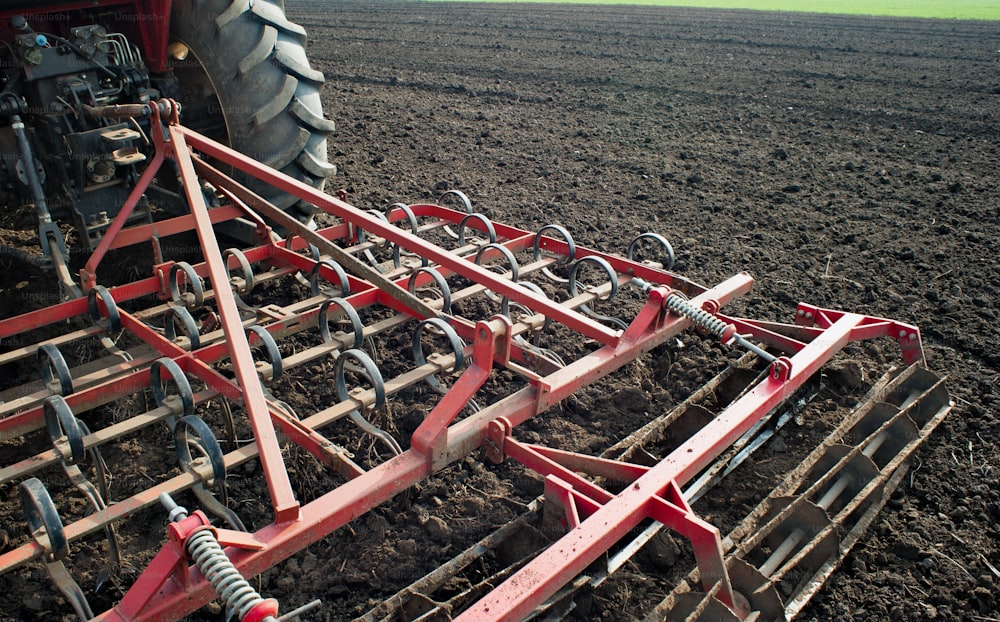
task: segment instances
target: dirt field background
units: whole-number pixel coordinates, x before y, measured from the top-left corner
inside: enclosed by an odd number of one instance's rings
[[[1000,129],[1000,33],[995,22],[962,22],[663,8],[288,0],[288,16],[308,28],[312,63],[328,77],[323,93],[328,115],[339,123],[329,152],[340,171],[327,188],[346,188],[351,203],[363,209],[432,201],[447,189],[463,190],[489,218],[532,230],[553,222],[567,226],[580,244],[619,253],[636,234],[652,229],[670,238],[679,258],[674,270],[708,286],[745,269],[757,278],[756,289],[732,310],[751,317],[790,322],[797,301],[906,321],[921,326],[929,368],[948,375],[956,409],[914,460],[914,468],[871,531],[801,617],[807,620],[999,620],[1000,528],[997,291],[1000,280]],[[542,487],[509,464],[495,467],[470,458],[311,547],[259,579],[258,587],[288,609],[318,597],[325,603],[309,620],[351,620],[518,514]],[[518,429],[527,440],[598,452],[676,402],[727,361],[718,349],[692,338],[673,366],[648,357],[562,410]],[[630,620],[644,614],[692,565],[683,552],[673,565],[636,562],[603,587],[579,619]],[[39,563],[0,578],[0,619],[73,619],[69,606],[54,594]],[[116,499],[148,485],[173,459],[158,430],[107,448],[111,464],[136,464],[134,472],[117,472]],[[741,491],[723,488],[695,509],[727,530],[767,494],[770,483],[751,479]],[[76,547],[70,567],[98,611],[117,601],[116,585],[91,594],[104,552],[101,537]],[[155,509],[138,513],[121,534],[141,569],[162,542],[163,512]],[[0,277],[1,285],[19,290],[0,302],[2,317],[53,299],[41,275],[11,270]],[[244,520],[268,522],[265,490],[252,464],[230,475]],[[271,389],[306,414],[333,399],[328,386],[293,377]],[[288,461],[304,501],[328,484],[314,462],[294,456]],[[12,547],[26,540],[15,486],[7,486],[0,521]],[[762,449],[761,464],[791,453],[809,423]],[[29,240],[10,213],[0,221],[3,240]],[[73,491],[57,495],[57,506],[83,516],[86,506]],[[863,350],[877,359],[898,360],[896,346],[889,341]],[[46,438],[3,447],[6,456],[37,452]],[[836,385],[820,397],[824,403],[849,406],[860,395],[836,394]],[[421,413],[399,409],[398,428],[412,431]],[[225,613],[214,603],[191,618],[217,620]],[[94,412],[90,424],[98,428],[114,414]]]
[[[339,127],[329,154],[342,171],[332,184],[345,188],[360,208],[433,199],[444,189],[461,189],[490,217],[532,228],[551,222],[565,224],[584,245],[620,250],[632,235],[651,228],[669,237],[679,254],[678,272],[710,284],[744,269],[758,278],[744,311],[750,316],[789,321],[796,301],[901,319],[921,326],[930,368],[949,374],[956,409],[917,458],[917,468],[879,521],[802,618],[870,620],[999,619],[996,598],[1000,509],[997,401],[1000,187],[1000,37],[996,23],[627,7],[410,3],[288,3],[289,13],[310,31],[312,62],[328,76],[325,100]],[[610,611],[609,619],[626,619],[629,613]]]

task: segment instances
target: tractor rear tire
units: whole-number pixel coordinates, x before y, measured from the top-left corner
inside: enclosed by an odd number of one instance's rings
[[[324,117],[320,93],[325,77],[310,66],[305,50],[306,34],[304,29],[286,18],[282,1],[255,0],[173,0],[171,20],[171,43],[182,43],[187,58],[170,60],[181,91],[182,122],[252,158],[319,189],[336,170],[327,160],[327,138],[334,129],[334,123]],[[308,221],[315,209],[292,196],[238,174],[235,178],[277,206],[304,221]]]

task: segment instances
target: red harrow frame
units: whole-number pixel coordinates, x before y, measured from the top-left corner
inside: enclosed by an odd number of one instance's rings
[[[39,558],[82,618],[92,617],[86,597],[62,565],[70,543],[120,522],[161,500],[171,513],[166,543],[120,601],[98,620],[174,620],[221,596],[243,621],[277,617],[277,603],[262,598],[246,581],[481,447],[491,461],[515,460],[544,477],[545,504],[566,530],[553,544],[512,571],[484,597],[466,605],[458,620],[526,620],[567,592],[595,563],[621,549],[635,530],[668,528],[690,541],[698,567],[689,584],[666,599],[657,616],[781,619],[796,612],[773,588],[797,563],[812,562],[803,587],[832,572],[848,539],[829,544],[870,509],[880,507],[906,459],[951,407],[941,381],[918,366],[924,362],[918,328],[908,324],[799,304],[793,325],[723,316],[721,308],[750,290],[753,279],[743,272],[707,289],[670,272],[670,266],[631,259],[638,247],[652,240],[668,258],[673,253],[659,236],[642,236],[623,257],[578,247],[566,231],[553,225],[535,233],[491,222],[482,215],[435,205],[397,205],[383,215],[363,211],[259,164],[180,125],[174,103],[160,100],[147,108],[154,121],[155,156],[80,276],[86,297],[0,321],[0,338],[45,334],[77,317],[92,325],[3,353],[2,364],[38,356],[43,380],[1,405],[0,438],[11,439],[47,428],[54,449],[3,467],[0,482],[19,481],[32,539],[0,556],[0,575]],[[749,349],[761,372],[752,384],[675,449],[651,466],[516,440],[516,427],[692,327]],[[790,483],[747,525],[727,537],[694,513],[685,488],[770,416],[848,343],[878,336],[897,340],[905,366],[880,383],[871,401],[852,416],[849,423]],[[126,499],[112,501],[88,482],[76,464],[86,453],[159,420],[175,429],[182,473]],[[333,358],[339,403],[300,418],[265,387],[285,370],[321,358]],[[273,509],[272,523],[250,534],[206,487],[224,491],[225,470],[258,459]],[[407,443],[378,428],[369,417],[402,389],[425,381],[441,395]],[[123,224],[166,162],[175,162],[191,214],[127,228]],[[314,233],[230,179],[204,157],[264,181],[340,219],[339,224]],[[304,505],[296,499],[281,451],[286,438],[341,475],[343,483]],[[403,325],[416,326],[414,368],[386,380],[361,346],[370,335]],[[198,406],[220,396],[243,407],[255,441],[223,455],[211,429],[193,413]],[[100,286],[99,265],[109,250],[152,241],[156,259],[153,277],[110,288]],[[35,472],[59,463],[92,501],[96,511],[65,526]],[[69,371],[58,347],[82,339],[99,339],[115,355],[122,333],[141,345],[100,370]],[[259,282],[297,279],[311,274],[314,296],[294,305],[250,308],[240,297]],[[76,420],[94,408],[151,388],[157,407],[91,433]],[[324,427],[348,418],[392,455],[365,467],[323,434]],[[242,251],[220,249],[213,227],[237,218],[254,223],[264,243]],[[574,361],[558,360],[530,341],[553,323],[587,347]],[[193,265],[161,257],[159,240],[192,230],[199,239],[205,260]],[[522,387],[471,414],[468,406],[498,368],[515,373]],[[608,318],[593,311],[595,303],[626,287],[636,303],[630,320]],[[323,344],[282,358],[276,344],[289,335],[319,328]],[[190,489],[229,526],[212,526],[206,515],[173,506],[168,496]],[[570,295],[560,302],[547,296],[531,280],[568,283]],[[474,318],[459,313],[474,299],[507,311]],[[449,343],[448,351],[425,355],[422,337]],[[602,274],[603,285],[583,287],[583,268]],[[394,250],[394,262],[368,262],[377,248]],[[381,310],[381,319],[364,326],[357,310]],[[287,240],[275,240],[264,217],[289,231]],[[195,323],[191,311],[209,306],[212,322]],[[204,182],[226,199],[210,209]],[[432,234],[454,242],[456,249],[427,241]],[[436,300],[416,295],[430,286],[439,289]],[[332,283],[337,295],[320,292],[320,282]],[[254,360],[255,348],[268,352],[267,362]],[[153,299],[153,308],[125,311]],[[447,390],[438,379],[455,375]],[[331,321],[351,330],[330,331]]]

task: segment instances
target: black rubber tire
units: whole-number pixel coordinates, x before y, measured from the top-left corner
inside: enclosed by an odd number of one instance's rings
[[[336,169],[327,159],[327,137],[334,129],[334,123],[324,117],[320,93],[325,77],[310,66],[305,50],[306,34],[304,29],[286,18],[282,1],[261,0],[173,0],[171,20],[171,42],[182,42],[190,51],[186,59],[171,61],[180,85],[183,123],[227,144],[250,157],[320,189]],[[314,210],[291,196],[237,175],[238,179],[279,207],[306,221]]]

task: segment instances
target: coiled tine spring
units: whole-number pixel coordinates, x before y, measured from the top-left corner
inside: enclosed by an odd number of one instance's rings
[[[499,253],[504,259],[510,267],[511,279],[512,282],[517,282],[520,277],[520,267],[513,253],[506,247],[501,244],[492,242],[480,247],[476,253],[474,261],[477,265],[481,265],[487,253]],[[496,301],[500,300],[500,296],[487,289],[484,294],[492,300]]]
[[[355,307],[343,298],[334,297],[326,300],[321,304],[318,313],[318,326],[324,343],[334,343],[334,337],[330,330],[329,324],[331,307],[335,307],[340,310],[340,315],[350,321],[353,339],[349,346],[360,348],[364,340],[364,326]]]
[[[413,211],[408,205],[402,203],[398,203],[391,206],[390,210],[390,221],[394,210],[398,210],[404,214],[411,234],[417,235],[419,230],[419,225],[416,216]],[[417,257],[417,255],[408,251],[402,250],[399,244],[394,243],[392,247],[393,255],[392,259],[394,267],[398,269],[403,266],[402,256],[411,257]],[[420,257],[420,266],[429,266],[429,260],[425,257]]]
[[[610,300],[617,294],[619,286],[616,272],[606,260],[598,256],[584,256],[571,266],[568,282],[568,289],[571,296],[575,298],[578,294],[578,283],[577,276],[584,265],[592,264],[605,271],[612,289],[603,300]],[[581,312],[597,320],[612,323],[624,330],[628,330],[628,324],[619,318],[599,314],[588,305],[584,304],[579,307]]]
[[[462,203],[462,207],[466,214],[473,214],[473,208],[469,199],[464,193],[458,190],[448,190],[438,197],[438,205],[444,206],[445,200],[450,196],[454,196]],[[459,239],[459,234],[455,233],[449,226],[445,226],[444,230],[448,236],[455,240]]]
[[[466,233],[466,229],[469,221],[478,221],[483,227],[483,231],[488,235],[488,243],[493,245],[497,240],[497,235],[494,227],[492,223],[484,214],[478,213],[471,213],[462,218],[459,224],[457,240],[459,249],[467,244]]]
[[[424,273],[431,278],[436,286],[436,290],[428,286],[421,285],[419,289],[421,293],[430,293],[439,295],[442,301],[442,312],[446,314],[451,314],[451,292],[450,287],[444,277],[437,269],[426,266],[422,266],[410,274],[407,284],[407,289],[409,293],[416,294],[418,290],[418,283],[421,273]]]
[[[371,266],[380,273],[384,273],[388,271],[386,270],[372,252],[371,247],[363,249],[363,255]],[[362,228],[358,226],[354,226],[357,234],[357,240],[359,244],[364,244],[368,243],[367,236]],[[368,209],[367,213],[379,219],[387,224],[389,223],[387,216],[381,211],[374,209]],[[386,246],[389,242],[383,239],[382,246]]]
[[[412,341],[412,351],[416,365],[421,366],[427,363],[427,359],[424,353],[422,338],[425,333],[432,332],[440,334],[447,340],[455,360],[453,367],[444,371],[459,371],[465,366],[464,345],[451,325],[440,318],[428,318],[419,323],[413,334]],[[435,391],[443,395],[447,393],[447,389],[433,374],[424,379],[428,385]],[[427,331],[431,327],[435,331]]]
[[[241,621],[246,620],[252,613],[254,620],[273,621],[277,620],[278,604],[275,599],[264,599],[242,575],[225,553],[214,532],[209,526],[194,529],[185,542],[185,548],[201,572],[226,604],[227,608],[235,612]],[[159,500],[166,510],[172,523],[184,521],[188,516],[187,510],[176,504],[168,494],[160,493]]]
[[[778,358],[774,356],[737,333],[736,327],[725,322],[709,312],[694,306],[680,292],[672,292],[666,299],[665,304],[668,310],[691,321],[694,325],[712,335],[724,344],[735,342],[769,363],[774,361]]]
[[[84,438],[91,433],[84,422],[76,418],[69,405],[62,396],[54,395],[42,402],[46,428],[55,449],[60,455],[62,468],[75,487],[85,495],[95,511],[99,512],[107,507],[108,490],[106,481],[107,471],[106,464],[96,445],[88,449],[84,446]],[[121,556],[118,537],[113,523],[108,523],[104,529],[108,540],[110,561],[107,568],[109,572],[116,573],[121,566]],[[83,460],[88,452],[98,475],[99,488],[85,476],[78,463]]]
[[[69,554],[69,547],[61,519],[44,484],[36,478],[31,478],[19,484],[22,507],[28,523],[30,534],[45,552],[43,560],[47,572],[55,585],[71,604],[81,620],[89,620],[93,618],[93,613],[84,593],[62,562]]]

